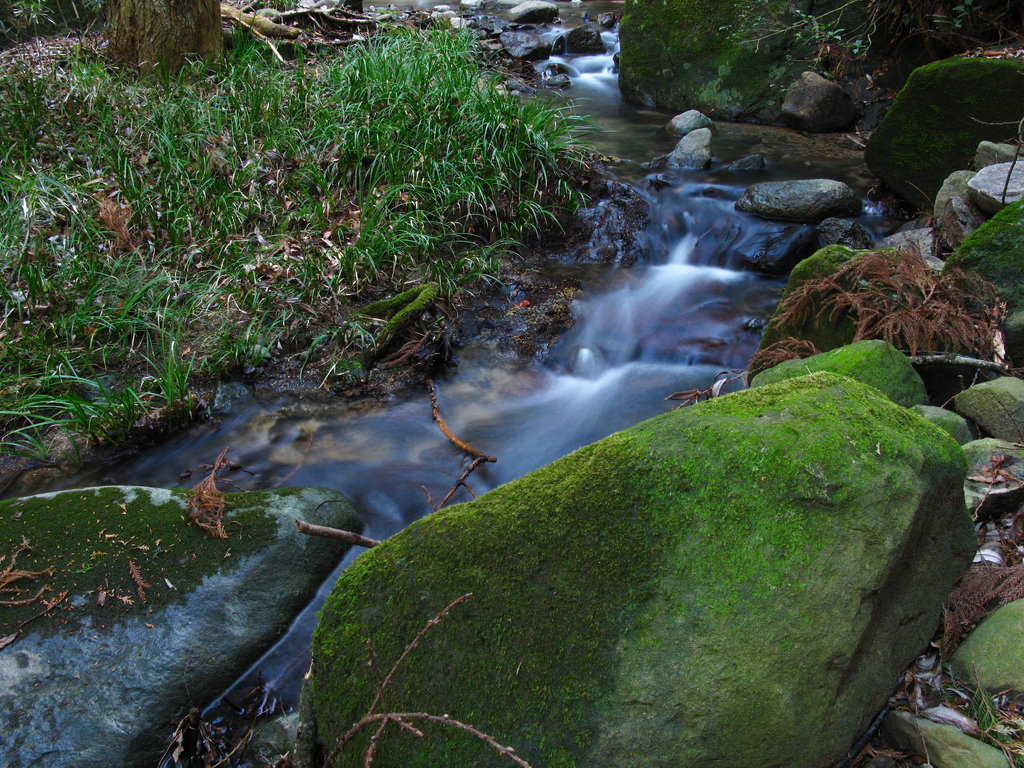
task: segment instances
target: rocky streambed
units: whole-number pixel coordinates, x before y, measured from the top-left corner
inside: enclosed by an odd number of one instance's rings
[[[505,287],[471,312],[457,370],[436,382],[437,406],[451,432],[498,461],[481,465],[466,482],[480,501],[427,515],[471,460],[440,433],[426,391],[414,387],[382,400],[297,397],[261,392],[246,381],[222,385],[213,420],[128,461],[46,483],[53,489],[129,483],[167,489],[192,486],[225,447],[231,460],[219,482],[265,495],[228,501],[222,540],[187,525],[193,511],[182,492],[121,488],[6,502],[0,509],[5,541],[4,587],[45,590],[20,608],[2,641],[7,765],[148,765],[172,733],[168,754],[217,743],[207,723],[232,709],[245,722],[278,706],[295,709],[308,657],[313,618],[341,568],[345,569],[318,631],[308,703],[329,749],[352,723],[374,715],[375,685],[365,669],[367,636],[385,671],[432,616],[471,591],[410,655],[389,689],[387,711],[448,715],[513,747],[533,765],[662,765],[677,758],[757,766],[785,762],[817,767],[840,758],[884,706],[902,672],[934,635],[948,588],[974,555],[974,532],[961,500],[965,482],[980,506],[1008,500],[980,523],[999,542],[1015,541],[1012,434],[997,447],[956,444],[1000,426],[962,405],[973,426],[946,410],[928,411],[929,392],[901,354],[883,344],[795,364],[783,381],[676,412],[665,398],[698,400],[743,386],[727,373],[747,366],[791,267],[823,245],[876,246],[898,223],[865,196],[870,183],[857,148],[842,139],[809,138],[780,129],[710,123],[680,136],[665,131],[672,114],[628,108],[615,90],[614,19],[598,50],[560,54],[537,65],[541,80],[550,79],[612,131],[596,138],[611,161],[601,196],[566,243],[507,272]],[[426,724],[426,740],[390,732],[380,752],[383,765],[499,764],[508,757],[444,723]],[[937,757],[943,737],[996,766],[1002,753],[946,722],[939,730],[901,713],[887,726],[891,745],[929,754],[939,768],[965,764]],[[296,515],[386,540],[352,566],[344,546],[292,534]],[[915,676],[907,692],[922,711],[944,706],[933,665]],[[269,655],[255,658],[319,584],[320,592]],[[58,535],[82,547],[43,559],[42,541]],[[571,23],[521,29],[545,42],[563,38]],[[368,749],[366,730],[344,757],[356,765]],[[988,547],[999,568],[1017,566],[1005,547]],[[27,496],[34,480],[24,477],[8,493]],[[226,688],[217,708],[191,714]],[[294,759],[310,758],[308,730]],[[996,674],[989,685],[1016,684]]]

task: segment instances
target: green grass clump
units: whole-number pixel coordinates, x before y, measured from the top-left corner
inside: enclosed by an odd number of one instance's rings
[[[370,321],[357,315],[359,305],[420,285],[434,285],[448,299],[470,280],[493,277],[499,259],[517,242],[580,202],[571,174],[584,164],[579,121],[545,102],[512,99],[483,68],[471,36],[440,32],[426,34],[405,30],[318,60],[279,67],[257,43],[239,37],[222,70],[191,69],[145,81],[110,68],[84,52],[28,70],[11,69],[0,80],[0,196],[0,388],[4,450],[42,457],[53,453],[44,435],[54,427],[70,428],[94,440],[117,440],[164,408],[184,419],[195,409],[188,387],[197,377],[258,364],[272,354],[309,350],[321,358],[349,356],[375,343]]]

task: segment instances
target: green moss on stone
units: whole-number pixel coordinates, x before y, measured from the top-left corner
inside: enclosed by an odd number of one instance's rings
[[[278,522],[259,507],[272,495],[280,496],[281,491],[225,494],[227,539],[216,539],[187,520],[184,491],[111,486],[0,501],[0,555],[8,555],[24,539],[33,547],[17,556],[18,570],[41,571],[52,569],[54,573],[15,582],[10,586],[25,590],[20,593],[3,593],[2,598],[30,597],[42,588],[42,600],[51,600],[66,590],[68,596],[57,609],[32,623],[33,630],[57,629],[63,621],[89,614],[101,621],[113,621],[121,615],[180,601],[200,581],[269,541],[277,530]],[[40,611],[39,601],[24,605],[5,607],[0,612],[0,637],[14,631],[19,624]],[[146,584],[144,604],[139,597],[128,567],[132,562]]]
[[[320,617],[314,641],[313,699],[321,735],[330,744],[364,714],[375,693],[363,646],[369,637],[385,670],[436,611],[463,593],[473,596],[427,635],[402,666],[386,696],[390,710],[448,714],[487,732],[536,765],[588,768],[712,764],[817,766],[838,756],[890,691],[878,682],[897,672],[932,632],[944,589],[919,593],[922,584],[950,583],[970,556],[971,528],[962,508],[963,455],[952,438],[869,387],[840,376],[822,373],[716,399],[661,416],[591,445],[471,502],[434,513],[363,555],[341,576]],[[395,731],[381,740],[377,760],[409,768],[504,765],[503,758],[466,733],[426,725],[424,740]],[[867,564],[911,543],[942,541],[919,528],[938,522],[955,533],[934,551],[897,569],[906,582],[866,583]],[[864,658],[831,659],[842,693],[822,692],[822,666],[831,654],[819,646],[837,635],[823,626],[864,635]],[[365,731],[337,763],[357,766],[370,733]],[[889,622],[906,621],[898,638],[872,639]],[[855,535],[837,535],[853,516],[861,527]],[[896,598],[888,607],[873,606],[878,595]]]
[[[951,58],[915,69],[880,124],[873,133],[867,145],[865,160],[872,171],[900,195],[923,210],[930,210],[934,198],[949,173],[968,168],[981,140],[1001,141],[1008,133],[1008,127],[1021,119],[1024,100],[1024,66],[1019,61],[982,58]]]
[[[819,371],[828,371],[849,377],[876,388],[895,402],[906,407],[927,403],[928,399],[923,381],[911,364],[908,358],[887,342],[879,340],[864,340],[804,359],[787,361],[759,373],[751,381],[751,387],[755,388]]]
[[[1000,298],[1007,302],[1010,313],[1024,308],[1024,199],[1006,206],[988,221],[969,235],[961,245],[951,254],[946,263],[946,269],[957,268],[974,271],[995,285]]]
[[[816,316],[810,318],[799,327],[779,321],[779,310],[776,309],[769,321],[759,345],[759,350],[787,338],[810,339],[821,352],[849,344],[854,338],[854,328],[848,320],[831,321],[827,318]],[[840,245],[830,245],[816,252],[796,265],[791,272],[787,283],[780,297],[780,306],[796,288],[806,281],[833,274],[859,252]]]
[[[682,110],[695,108],[717,119],[754,119],[765,122],[774,122],[780,111],[784,89],[805,69],[812,56],[811,46],[789,34],[764,36],[770,30],[785,26],[791,20],[789,3],[784,0],[766,0],[755,7],[744,0],[717,2],[710,0],[627,0],[620,28],[620,88],[630,101]]]

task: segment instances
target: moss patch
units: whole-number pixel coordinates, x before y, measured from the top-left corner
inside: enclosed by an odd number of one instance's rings
[[[847,376],[874,387],[898,404],[907,407],[927,403],[928,399],[923,382],[907,357],[890,344],[880,340],[863,340],[858,342],[800,360],[786,361],[756,375],[751,381],[751,387],[759,387],[818,371],[828,371]]]
[[[0,502],[0,554],[8,555],[24,538],[33,548],[18,555],[17,569],[32,571],[53,570],[32,580],[26,578],[10,584],[24,591],[0,594],[6,600],[29,597],[42,589],[41,600],[51,600],[66,590],[68,597],[54,610],[31,624],[36,632],[55,631],[62,623],[91,615],[101,624],[180,600],[206,576],[231,565],[233,559],[249,553],[269,541],[277,530],[278,522],[259,508],[272,496],[280,496],[281,491],[225,494],[227,514],[225,527],[230,539],[216,539],[189,522],[185,511],[185,491],[119,487],[114,486],[48,494]],[[37,614],[43,606],[38,601],[18,606],[4,606],[0,612],[0,637],[15,631],[20,623]],[[144,589],[145,601],[140,598],[137,585],[130,572],[130,562],[147,585]],[[0,562],[0,568],[9,565],[9,559]]]
[[[609,766],[822,764],[838,756],[889,691],[878,684],[897,672],[932,631],[945,589],[970,556],[971,529],[962,507],[963,455],[953,439],[865,385],[830,374],[816,374],[677,410],[600,441],[473,501],[426,517],[362,556],[341,576],[320,617],[314,641],[313,699],[321,734],[329,745],[364,714],[374,694],[363,643],[370,637],[385,671],[431,616],[453,599],[471,591],[471,599],[431,631],[398,672],[386,697],[390,710],[449,714],[490,734],[537,766]],[[395,731],[382,740],[376,757],[382,764],[408,766],[501,765],[502,758],[467,734],[428,725],[424,740]],[[882,564],[923,542],[934,550],[900,565],[895,582]],[[370,731],[347,749],[339,765],[359,765]],[[853,657],[839,649],[837,634],[860,639]],[[903,635],[895,643],[883,628],[903,622]]]
[[[710,0],[627,0],[620,28],[620,86],[627,100],[681,110],[696,108],[717,119],[753,119],[771,123],[779,114],[785,87],[796,78],[812,58],[810,45],[800,43],[793,35],[774,35],[755,43],[769,27],[786,25],[790,3],[779,0],[766,0],[752,10],[751,3],[738,0],[717,3]]]
[[[865,159],[870,169],[902,197],[924,210],[930,210],[935,196],[948,174],[969,167],[980,140],[1001,141],[1013,132],[1012,126],[1020,120],[1024,98],[1024,66],[1018,61],[980,58],[951,58],[916,68],[868,142]]]

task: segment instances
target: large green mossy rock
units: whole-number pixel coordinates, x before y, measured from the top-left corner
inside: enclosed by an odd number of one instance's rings
[[[40,600],[0,608],[0,710],[0,765],[42,768],[153,768],[179,720],[191,706],[207,705],[279,638],[347,551],[340,542],[298,535],[295,518],[359,531],[362,527],[348,503],[334,490],[315,488],[225,494],[227,539],[216,538],[187,521],[185,491],[119,486],[76,490],[0,502],[0,567],[10,566],[10,554],[24,541],[32,547],[17,553],[16,568],[37,574],[16,580],[0,596],[2,600],[31,598],[41,589]],[[64,598],[42,617],[31,619],[62,593]]]
[[[1001,141],[1007,134],[1009,125],[1014,125],[1020,120],[1024,98],[1024,67],[1020,61],[979,58],[952,58],[923,66],[913,71],[891,107],[869,140],[865,154],[867,165],[878,177],[904,198],[924,210],[930,210],[934,199],[944,180],[950,173],[968,168],[981,140]]]
[[[1024,361],[1024,201],[1018,201],[1007,206],[968,236],[947,260],[946,267],[972,270],[994,284],[1000,299],[1007,303],[1008,316],[1005,329],[1007,351],[1016,362]]]
[[[923,381],[911,364],[908,358],[889,343],[879,340],[863,340],[858,342],[803,359],[783,362],[758,374],[751,379],[750,387],[756,388],[791,379],[813,372],[826,371],[847,376],[876,388],[896,403],[906,407],[927,404],[928,400]]]
[[[369,638],[381,668],[386,671],[430,618],[456,597],[473,593],[423,638],[397,671],[384,696],[388,710],[448,715],[512,746],[531,764],[564,768],[664,768],[686,766],[819,768],[839,758],[886,700],[899,673],[932,636],[946,591],[972,558],[973,532],[963,506],[964,459],[951,437],[868,386],[834,374],[819,373],[673,411],[606,438],[470,502],[433,513],[366,553],[343,573],[320,616],[314,639],[311,693],[321,736],[330,746],[367,712],[376,693],[365,650]],[[424,739],[390,726],[374,755],[379,764],[407,768],[508,765],[506,759],[466,732],[416,720]],[[372,726],[346,747],[336,765],[361,766]]]
[[[744,0],[627,0],[620,26],[620,89],[631,102],[677,110],[698,109],[713,118],[725,120],[752,120],[769,123],[778,120],[785,89],[800,76],[812,56],[810,46],[787,33],[758,40],[774,18],[781,27],[795,18],[789,15],[790,3],[783,0],[765,0],[755,11]]]
[[[1017,600],[1001,607],[979,625],[959,647],[952,659],[952,670],[962,679],[978,683],[992,693],[1010,690],[1024,694],[1024,600]]]
[[[853,323],[847,318],[826,316],[821,312],[814,312],[802,323],[787,322],[780,317],[781,313],[778,307],[769,320],[761,339],[759,350],[788,338],[808,340],[820,351],[825,351],[849,344],[853,341],[855,330]],[[796,288],[807,281],[833,274],[860,252],[841,245],[831,245],[819,250],[796,265],[791,272],[786,285],[780,297],[780,306]]]

